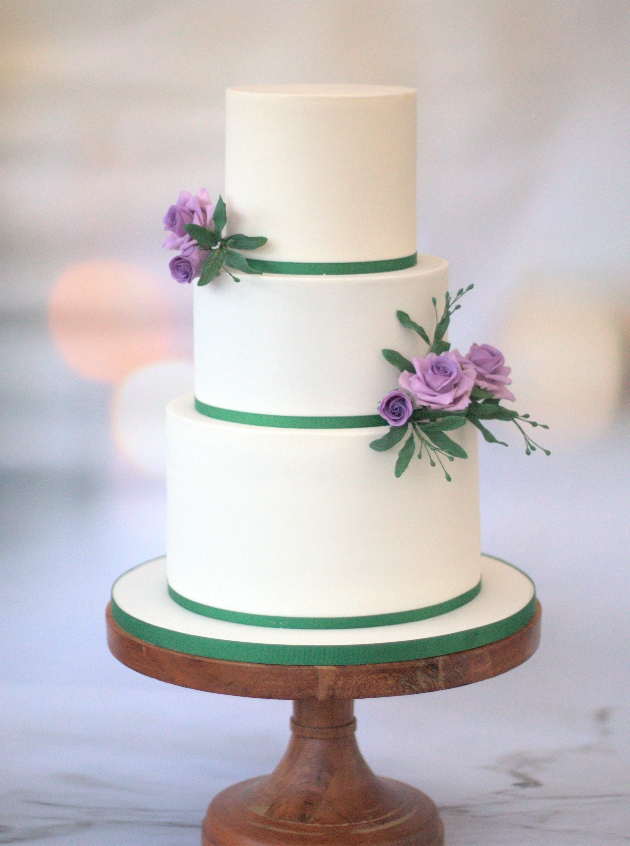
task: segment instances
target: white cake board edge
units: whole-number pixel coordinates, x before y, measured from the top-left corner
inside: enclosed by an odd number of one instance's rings
[[[393,662],[438,656],[486,645],[514,634],[530,622],[536,610],[536,596],[534,584],[526,574],[507,562],[485,555],[481,557],[482,589],[468,604],[445,614],[425,620],[395,625],[355,629],[286,629],[252,626],[212,619],[181,607],[167,593],[166,556],[142,564],[123,574],[115,583],[112,590],[112,614],[117,624],[128,633],[148,643],[187,654],[243,662],[291,665],[339,665]]]

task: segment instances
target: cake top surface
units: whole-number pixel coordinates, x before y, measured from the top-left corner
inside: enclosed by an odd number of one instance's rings
[[[354,84],[279,84],[277,85],[248,85],[231,87],[227,91],[257,95],[273,95],[283,97],[343,98],[350,97],[354,98],[395,96],[415,94],[416,90],[408,87]]]

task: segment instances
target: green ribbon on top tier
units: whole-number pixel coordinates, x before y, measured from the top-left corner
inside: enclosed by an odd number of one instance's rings
[[[347,617],[297,617],[254,614],[234,611],[209,606],[184,597],[168,585],[168,593],[173,600],[186,609],[198,614],[223,621],[253,626],[292,629],[346,629],[388,626],[424,620],[445,614],[467,604],[479,594],[481,587],[481,579],[473,588],[449,600],[431,606],[399,612]]]
[[[292,416],[261,414],[221,408],[206,404],[195,397],[195,407],[198,412],[208,417],[234,423],[278,428],[319,429],[369,428],[390,425],[379,415],[341,416]]]
[[[247,258],[247,262],[252,271],[259,273],[294,275],[347,275],[381,273],[406,269],[417,265],[417,253],[405,257],[385,260],[349,262],[297,262],[275,261]]]

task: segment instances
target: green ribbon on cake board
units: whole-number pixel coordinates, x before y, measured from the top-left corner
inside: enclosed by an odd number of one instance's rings
[[[117,624],[131,635],[154,645],[190,655],[227,660],[266,664],[331,666],[385,663],[433,657],[468,650],[495,642],[518,632],[530,622],[536,611],[536,593],[532,582],[532,597],[523,608],[503,619],[466,630],[418,639],[375,643],[336,645],[304,645],[259,643],[212,638],[175,631],[136,618],[119,607],[112,594],[112,615]],[[503,561],[507,565],[531,579],[520,569]]]

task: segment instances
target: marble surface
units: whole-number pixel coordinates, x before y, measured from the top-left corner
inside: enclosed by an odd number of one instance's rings
[[[1,739],[3,755],[0,843],[44,844],[50,840],[62,846],[133,844],[198,844],[200,823],[211,796],[235,781],[269,771],[281,756],[288,736],[289,703],[240,700],[173,690],[164,685],[153,691],[110,690],[66,687],[6,686],[2,689],[4,718]],[[627,843],[630,830],[628,712],[603,708],[587,711],[568,705],[507,713],[502,701],[517,696],[524,672],[518,682],[489,681],[482,695],[471,692],[358,703],[359,743],[374,771],[406,781],[426,791],[438,804],[445,824],[447,843],[474,846],[497,844],[580,846]]]

